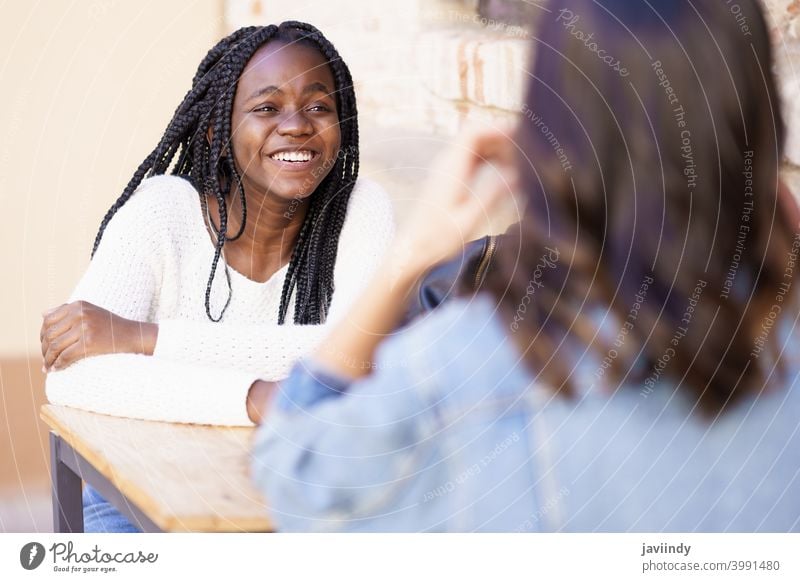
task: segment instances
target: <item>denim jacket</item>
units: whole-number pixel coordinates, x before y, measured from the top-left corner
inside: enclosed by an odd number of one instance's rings
[[[381,344],[370,376],[352,383],[329,373],[308,359],[298,364],[283,384],[254,442],[253,477],[266,498],[274,520],[282,531],[744,531],[800,531],[800,396],[795,365],[782,388],[745,401],[713,422],[692,414],[681,393],[665,381],[649,392],[631,384],[610,392],[591,389],[568,401],[533,381],[490,298],[481,295],[451,302]],[[582,365],[577,367],[585,373],[594,366]]]

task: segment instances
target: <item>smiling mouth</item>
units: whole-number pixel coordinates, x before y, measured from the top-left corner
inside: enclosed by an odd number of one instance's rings
[[[270,155],[269,158],[275,161],[288,164],[299,165],[307,164],[315,160],[319,153],[309,150],[299,150],[297,151],[281,151]]]

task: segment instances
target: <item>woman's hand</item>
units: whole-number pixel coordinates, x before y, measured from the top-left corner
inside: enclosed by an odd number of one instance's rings
[[[259,380],[251,384],[246,400],[247,413],[250,420],[257,425],[261,424],[269,404],[278,388],[278,383]]]
[[[497,130],[464,132],[453,147],[435,161],[423,191],[423,197],[407,220],[405,229],[398,234],[387,258],[345,318],[338,323],[314,354],[314,359],[332,373],[349,378],[357,378],[369,373],[370,367],[363,364],[374,362],[374,353],[381,340],[396,329],[405,311],[406,300],[418,277],[435,264],[456,254],[466,242],[474,238],[476,229],[500,199],[514,191],[517,184],[513,161],[513,145],[507,132]],[[487,180],[479,180],[481,168],[488,169]]]
[[[455,255],[468,242],[476,237],[476,229],[486,223],[498,201],[509,196],[516,188],[516,173],[513,154],[514,148],[512,138],[508,131],[496,129],[469,129],[459,136],[454,144],[434,161],[420,198],[401,232],[397,235],[393,251],[395,259],[400,265],[404,264],[421,274],[434,265]]]
[[[126,319],[85,301],[76,301],[50,310],[44,313],[40,338],[45,371],[62,369],[83,358],[104,354],[119,353],[138,353],[152,355],[155,346],[158,330],[157,324],[139,322]]]

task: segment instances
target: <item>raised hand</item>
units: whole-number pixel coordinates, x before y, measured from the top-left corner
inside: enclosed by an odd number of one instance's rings
[[[396,238],[395,253],[407,257],[414,267],[422,271],[453,256],[476,235],[475,231],[490,214],[499,201],[514,192],[516,184],[512,139],[508,132],[496,129],[471,129],[464,132],[451,147],[434,161],[419,201]]]

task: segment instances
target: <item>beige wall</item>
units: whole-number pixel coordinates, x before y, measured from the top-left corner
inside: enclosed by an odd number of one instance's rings
[[[47,477],[48,451],[45,431],[38,419],[38,407],[43,401],[43,375],[39,372],[38,337],[41,310],[65,300],[88,262],[91,245],[100,221],[137,166],[158,140],[178,103],[188,89],[197,64],[224,31],[222,0],[47,0],[36,2],[13,0],[4,4],[0,21],[0,135],[0,331],[0,531],[30,531],[50,528],[49,486]]]
[[[36,350],[41,309],[64,300],[85,266],[92,241],[103,213],[112,203],[139,162],[156,143],[179,100],[187,90],[198,62],[223,31],[221,2],[217,0],[152,0],[136,1],[107,0],[22,2],[5,3],[0,24],[0,165],[0,207],[3,217],[0,233],[3,283],[0,287],[0,357],[23,355]]]

